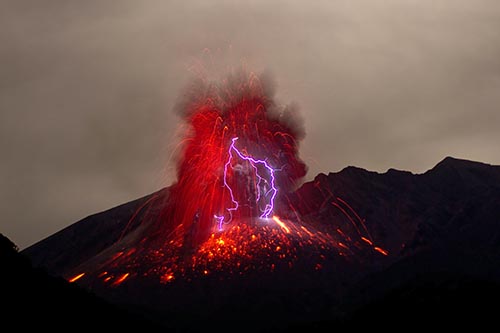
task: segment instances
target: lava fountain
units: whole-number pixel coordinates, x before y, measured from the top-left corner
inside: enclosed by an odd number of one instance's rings
[[[277,206],[275,203],[283,198],[286,193],[294,189],[296,184],[306,173],[306,166],[298,156],[298,142],[304,136],[298,120],[296,109],[289,107],[280,107],[274,102],[270,83],[264,79],[260,79],[253,73],[240,73],[231,75],[219,83],[198,81],[187,89],[186,98],[178,107],[188,126],[187,136],[183,141],[184,146],[183,153],[178,165],[178,180],[171,190],[170,201],[162,215],[161,222],[183,226],[186,233],[191,234],[189,241],[191,246],[195,247],[206,241],[212,232],[222,231],[234,220],[245,218],[271,218]]]

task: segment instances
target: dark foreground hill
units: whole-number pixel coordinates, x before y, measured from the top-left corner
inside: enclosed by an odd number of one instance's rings
[[[160,326],[137,315],[126,309],[108,302],[89,291],[67,281],[61,277],[52,276],[43,269],[33,267],[29,258],[18,252],[16,245],[0,233],[0,265],[1,269],[0,280],[2,311],[0,326],[2,331],[27,331],[33,329],[39,331],[54,332],[108,330],[126,330],[133,329],[149,331],[157,330]]]
[[[283,222],[263,225],[249,221],[233,227],[238,229],[214,238],[211,244],[200,247],[189,261],[173,259],[179,252],[154,245],[151,237],[152,223],[147,217],[154,216],[169,199],[169,188],[81,220],[21,252],[35,264],[54,276],[68,279],[80,273],[86,273],[76,284],[113,304],[139,314],[174,330],[193,331],[216,328],[220,331],[254,331],[303,329],[311,331],[369,324],[373,328],[396,328],[400,318],[412,327],[433,325],[466,324],[478,328],[495,322],[494,305],[500,293],[500,167],[471,161],[447,158],[428,171],[419,175],[392,169],[382,174],[350,166],[337,173],[321,174],[289,195],[285,204],[276,209]]]

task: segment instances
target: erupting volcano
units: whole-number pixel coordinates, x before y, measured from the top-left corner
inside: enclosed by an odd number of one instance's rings
[[[336,325],[353,315],[346,328],[351,329],[353,323],[378,322],[385,327],[388,315],[420,322],[422,318],[432,319],[446,311],[451,318],[468,316],[475,311],[477,318],[483,318],[478,295],[489,295],[493,301],[498,294],[468,288],[493,280],[492,292],[500,278],[499,266],[500,167],[469,161],[447,158],[422,175],[391,169],[383,174],[349,166],[337,173],[319,174],[311,181],[300,184],[307,168],[298,155],[299,142],[304,136],[296,108],[278,106],[268,82],[252,74],[239,73],[219,82],[197,81],[188,87],[177,109],[184,122],[185,134],[180,141],[176,183],[154,193],[83,219],[23,251],[38,266],[113,303],[137,313],[175,331],[197,331],[214,328],[219,332],[276,330],[298,325],[334,320]],[[463,286],[451,294],[459,297],[449,298],[450,289]],[[233,320],[244,320],[236,328]],[[374,306],[362,306],[375,300]]]
[[[387,256],[388,252],[377,244],[366,227],[364,221],[348,203],[328,190],[322,190],[319,206],[329,205],[341,213],[332,222],[323,223],[307,213],[309,207],[294,193],[299,181],[306,175],[306,166],[298,156],[298,144],[304,135],[296,109],[291,107],[279,107],[274,101],[270,84],[253,74],[238,73],[218,82],[197,82],[189,87],[178,110],[184,118],[187,131],[181,143],[182,151],[178,165],[178,181],[167,190],[153,194],[138,207],[113,245],[63,274],[71,281],[98,288],[104,286],[115,287],[132,279],[152,279],[164,284],[176,281],[192,281],[215,273],[218,279],[231,279],[235,276],[299,268],[303,271],[319,271],[341,257],[361,262],[372,256]]]

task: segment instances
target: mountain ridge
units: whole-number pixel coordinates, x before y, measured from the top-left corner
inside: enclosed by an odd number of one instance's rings
[[[211,321],[210,316],[224,309],[237,319],[281,308],[282,321],[297,324],[344,320],[337,315],[347,311],[349,317],[358,309],[382,302],[386,305],[401,298],[396,291],[401,289],[411,292],[412,288],[431,290],[428,302],[434,302],[430,296],[433,292],[448,295],[449,283],[468,287],[453,289],[454,294],[465,293],[470,300],[470,286],[485,280],[495,287],[500,281],[500,270],[496,264],[500,258],[500,167],[479,162],[447,157],[426,172],[419,174],[389,168],[384,174],[349,166],[338,172],[318,175],[288,195],[286,204],[276,207],[277,213],[290,228],[302,225],[325,237],[319,245],[304,243],[298,235],[288,239],[294,244],[303,244],[299,250],[279,242],[280,247],[294,250],[284,254],[299,256],[291,269],[281,265],[273,273],[261,269],[231,278],[224,269],[206,277],[186,277],[190,282],[175,278],[169,285],[155,283],[151,276],[144,278],[137,274],[126,280],[124,287],[106,288],[97,278],[102,266],[115,253],[123,252],[130,253],[130,259],[124,259],[118,267],[139,261],[146,253],[137,244],[148,237],[153,225],[148,219],[169,201],[168,187],[146,196],[87,217],[22,251],[32,260],[35,266],[43,267],[53,274],[69,278],[82,270],[95,271],[95,278],[84,278],[81,283],[101,296],[118,304],[134,305],[142,294],[141,311],[156,313],[177,313],[182,320],[179,325],[189,325],[189,314],[201,314],[200,320]],[[326,257],[317,270],[308,271],[300,260],[300,255],[314,258],[319,254]],[[264,239],[280,230],[274,228],[256,234]],[[169,303],[167,299],[178,300],[183,299],[182,306]],[[430,287],[428,281],[435,278],[442,282]],[[214,304],[201,315],[202,305]],[[278,258],[279,249],[268,254]],[[309,311],[301,311],[306,303]],[[254,266],[260,263],[249,261]]]

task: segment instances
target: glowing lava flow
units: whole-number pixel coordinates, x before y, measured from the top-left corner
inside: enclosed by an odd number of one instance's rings
[[[266,198],[270,196],[269,201],[265,206],[259,218],[269,218],[273,211],[274,207],[274,203],[278,190],[275,185],[275,177],[274,173],[276,170],[271,167],[265,160],[259,160],[244,154],[236,148],[235,143],[238,139],[238,137],[236,137],[231,140],[231,144],[229,148],[229,156],[224,168],[224,186],[229,190],[231,201],[234,206],[226,209],[229,215],[229,219],[226,222],[224,216],[213,215],[218,222],[219,230],[222,230],[223,223],[230,223],[232,219],[232,212],[237,210],[239,206],[238,202],[235,198],[233,190],[227,181],[228,173],[228,169],[231,164],[233,157],[232,152],[236,153],[239,158],[250,163],[255,172],[255,176],[259,179],[256,184],[257,194],[256,202],[258,203],[261,199],[262,194],[261,191],[261,181],[269,185],[270,189],[263,194],[264,198]],[[259,173],[257,165],[263,165],[265,169],[269,172],[270,181],[265,180]]]

